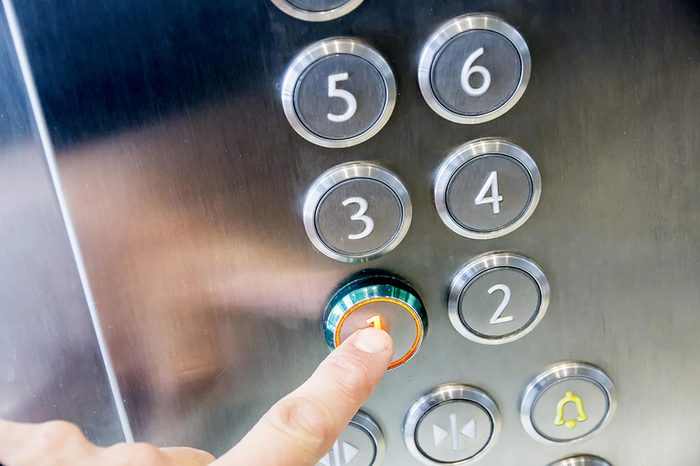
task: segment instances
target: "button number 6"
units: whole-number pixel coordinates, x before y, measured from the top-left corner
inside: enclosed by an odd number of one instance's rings
[[[470,55],[463,66],[461,73],[461,85],[464,91],[469,95],[473,97],[478,97],[484,95],[489,89],[491,82],[491,76],[489,70],[480,65],[472,66],[477,59],[484,54],[484,48],[481,47]],[[471,75],[479,73],[482,77],[482,84],[477,88],[472,87],[470,80]]]

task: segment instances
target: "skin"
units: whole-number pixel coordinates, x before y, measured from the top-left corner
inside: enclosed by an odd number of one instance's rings
[[[370,396],[384,375],[393,355],[393,342],[386,332],[372,328],[357,331],[327,357],[305,383],[274,405],[239,443],[218,459],[206,452],[189,448],[158,448],[147,443],[118,444],[105,448],[97,447],[87,440],[79,427],[64,421],[53,421],[40,424],[24,424],[0,420],[0,464],[7,466],[122,466],[133,465],[156,466],[249,466],[313,466],[327,452],[360,407]]]

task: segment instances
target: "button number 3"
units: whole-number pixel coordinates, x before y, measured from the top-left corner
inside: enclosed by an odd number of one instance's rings
[[[374,231],[374,223],[373,219],[365,215],[368,209],[368,204],[367,200],[361,197],[351,197],[343,201],[342,205],[346,207],[351,204],[357,204],[358,208],[357,212],[350,217],[351,220],[358,221],[362,221],[364,224],[364,228],[360,233],[347,235],[349,240],[359,240],[367,237]]]
[[[495,312],[492,316],[489,321],[490,324],[493,325],[510,322],[514,320],[514,316],[502,316],[505,309],[508,305],[510,301],[511,297],[511,291],[509,287],[503,284],[497,284],[488,289],[488,293],[492,294],[497,291],[501,291],[504,295],[502,301]]]
[[[346,90],[337,88],[336,86],[339,81],[345,81],[349,79],[349,74],[347,73],[332,74],[328,78],[328,97],[335,97],[343,99],[347,103],[347,108],[344,113],[339,115],[331,113],[326,114],[329,121],[338,123],[347,121],[353,117],[357,110],[357,101],[353,94]]]

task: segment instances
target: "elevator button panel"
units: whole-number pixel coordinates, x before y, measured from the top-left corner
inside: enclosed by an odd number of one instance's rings
[[[334,167],[321,175],[308,190],[303,207],[304,225],[309,238],[316,248],[328,257],[345,262],[360,262],[372,259],[388,252],[398,245],[407,232],[411,222],[412,210],[409,194],[401,181],[392,173],[378,165],[366,162],[352,162]]]
[[[385,125],[392,113],[396,99],[396,85],[393,73],[388,63],[375,49],[355,38],[337,37],[314,43],[299,53],[289,66],[282,83],[282,101],[285,114],[290,124],[299,135],[311,142],[324,147],[337,148],[353,146],[371,138]]]
[[[550,464],[549,466],[611,466],[610,463],[603,459],[598,457],[587,455],[583,455],[564,459]]]
[[[551,367],[536,377],[526,388],[521,404],[521,421],[526,431],[534,438],[545,443],[566,443],[582,440],[602,429],[610,420],[615,408],[614,384],[602,370],[590,364],[575,362],[564,362]]]
[[[404,438],[407,447],[416,459],[425,465],[470,464],[480,459],[495,442],[500,430],[500,416],[495,402],[484,392],[471,386],[456,384],[451,384],[438,387],[415,402],[406,415],[404,430]]]
[[[532,260],[522,256],[510,253],[494,253],[480,256],[466,264],[453,279],[450,289],[448,301],[448,312],[451,323],[460,334],[475,342],[492,345],[511,342],[524,336],[534,329],[544,316],[548,308],[550,292],[549,284],[541,268]]]
[[[500,237],[513,231],[526,222],[534,212],[541,196],[541,178],[539,170],[534,160],[524,149],[507,141],[490,138],[471,141],[461,146],[452,152],[438,168],[435,181],[434,194],[436,208],[445,225],[459,235],[474,239],[490,239]]]
[[[272,0],[273,4],[283,11],[291,16],[304,21],[319,22],[327,21],[335,19],[350,13],[363,3],[364,0]]]
[[[359,411],[354,417],[334,444],[330,451],[320,459],[316,466],[380,466],[383,462],[386,448],[382,431],[376,422],[368,415]]]
[[[388,369],[396,368],[406,362],[414,356],[422,344],[428,323],[427,315],[423,304],[415,290],[404,281],[396,277],[382,274],[365,273],[357,276],[339,289],[331,299],[324,313],[324,334],[327,344],[333,349],[358,330],[369,327],[381,328],[392,336],[394,343],[394,357]]]
[[[427,103],[439,115],[453,122],[464,124],[476,124],[497,118],[513,107],[523,94],[528,82],[531,68],[530,53],[525,40],[515,28],[497,17],[485,14],[468,14],[453,19],[440,26],[429,38],[421,53],[418,71],[420,89]]]

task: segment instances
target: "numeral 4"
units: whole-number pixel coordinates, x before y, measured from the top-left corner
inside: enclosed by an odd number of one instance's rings
[[[498,179],[497,171],[492,171],[486,179],[484,184],[476,197],[474,201],[475,205],[492,204],[493,214],[500,214],[500,204],[503,200],[503,196],[499,194]],[[487,198],[486,195],[490,191],[491,195]]]

